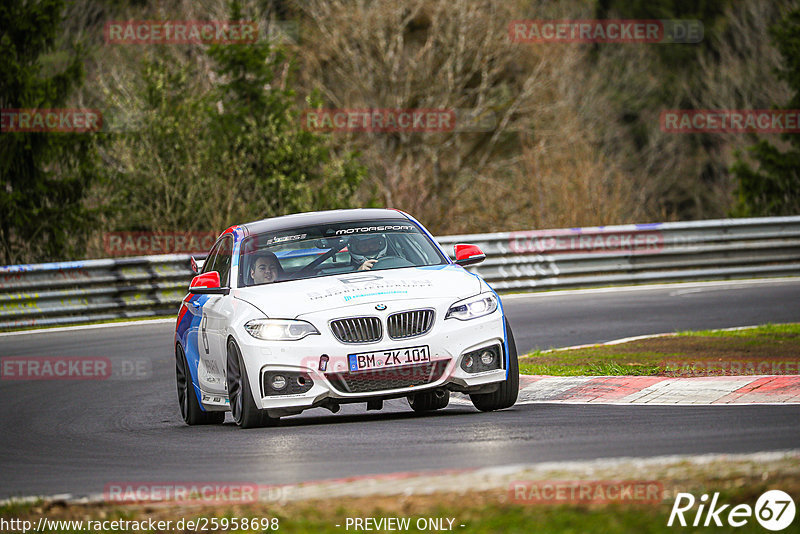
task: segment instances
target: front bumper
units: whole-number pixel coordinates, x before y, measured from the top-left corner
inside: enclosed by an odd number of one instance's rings
[[[346,344],[335,338],[328,325],[329,313],[326,317],[312,315],[300,317],[315,325],[320,333],[297,341],[272,342],[255,339],[243,330],[235,333],[247,371],[254,399],[259,408],[268,410],[271,416],[292,415],[317,406],[332,407],[339,404],[368,401],[372,399],[401,397],[424,390],[441,388],[465,392],[489,391],[506,379],[506,361],[504,319],[499,309],[490,315],[472,320],[443,319],[451,302],[447,301],[436,306],[434,324],[427,334],[409,339],[393,340],[386,337],[376,343]],[[385,368],[375,372],[369,371],[349,372],[348,354],[423,346],[429,346],[431,363]],[[463,355],[491,345],[498,347],[500,369],[468,373],[461,365]],[[292,382],[292,388],[282,388],[285,394],[276,394],[262,379],[281,372],[291,380],[301,377],[303,384]],[[371,305],[348,307],[347,316],[370,315],[386,318]],[[429,300],[424,303],[404,302],[402,308],[393,305],[393,312],[431,307]],[[327,356],[327,365],[321,370],[320,359]]]

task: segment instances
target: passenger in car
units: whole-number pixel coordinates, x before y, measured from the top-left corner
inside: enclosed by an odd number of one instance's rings
[[[257,253],[250,270],[250,275],[254,284],[256,285],[275,282],[281,275],[283,271],[277,257],[274,253],[267,251],[261,251]]]

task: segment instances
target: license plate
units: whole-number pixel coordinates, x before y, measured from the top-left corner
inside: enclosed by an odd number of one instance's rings
[[[348,354],[349,368],[350,372],[363,370],[376,369],[428,362],[430,361],[430,354],[428,345],[413,347],[381,351],[369,352],[353,354]]]

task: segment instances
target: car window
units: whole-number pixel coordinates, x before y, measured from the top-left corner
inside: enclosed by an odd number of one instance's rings
[[[219,241],[211,270],[219,272],[220,278],[220,283],[222,287],[229,287],[229,277],[230,277],[232,245],[233,241],[232,236],[228,235],[225,236]]]
[[[243,287],[260,283],[278,282],[348,273],[358,271],[367,262],[370,271],[447,264],[447,259],[418,226],[410,221],[386,220],[345,222],[297,228],[275,233],[258,234],[247,238],[242,244],[241,248],[239,285]],[[266,262],[271,264],[277,261],[277,276],[265,282],[254,281],[252,274],[256,264]]]
[[[217,252],[221,242],[217,242],[212,248],[205,259],[201,273],[206,273],[215,269],[213,267]]]

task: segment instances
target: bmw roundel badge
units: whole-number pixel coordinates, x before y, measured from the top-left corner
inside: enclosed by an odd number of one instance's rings
[[[383,304],[379,304],[375,306],[375,309],[379,311],[382,311],[387,309],[387,306]]]

